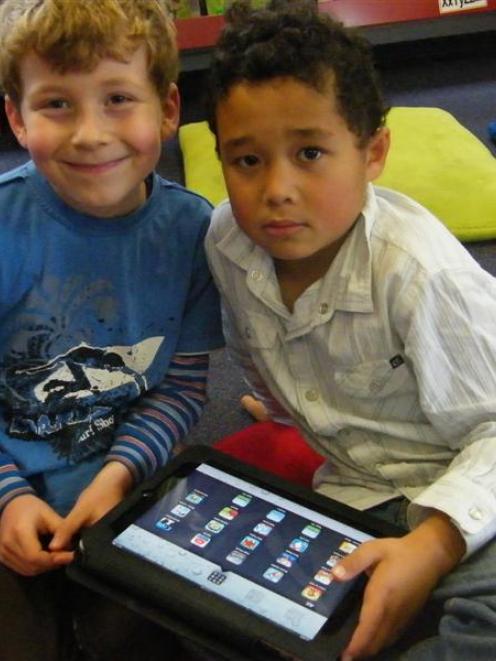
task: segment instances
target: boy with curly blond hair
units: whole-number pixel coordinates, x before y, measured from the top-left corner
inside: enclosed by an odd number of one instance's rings
[[[92,626],[82,616],[76,624],[83,646],[97,658],[142,658],[153,658],[153,641],[128,613],[120,612],[117,620],[87,595],[70,597],[61,568],[73,559],[73,539],[81,528],[94,522],[120,501],[132,487],[166,463],[174,446],[198,419],[205,400],[209,352],[223,344],[216,296],[202,246],[211,211],[207,201],[154,173],[164,141],[175,133],[179,117],[178,60],[174,26],[165,0],[6,0],[0,7],[0,79],[8,120],[19,143],[29,151],[32,161],[0,177],[0,241],[2,256],[0,283],[0,591],[5,595],[0,610],[3,657],[26,661],[58,659],[73,626],[73,608],[93,614]]]

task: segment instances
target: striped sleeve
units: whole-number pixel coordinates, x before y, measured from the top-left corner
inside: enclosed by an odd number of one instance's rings
[[[141,397],[118,428],[115,441],[105,461],[117,461],[124,464],[131,472],[136,483],[151,475],[167,462],[175,444],[185,436],[198,420],[205,403],[209,358],[208,354],[186,355],[176,354],[172,358],[167,375],[161,384]]]
[[[35,491],[27,480],[22,477],[17,467],[12,461],[10,456],[0,452],[0,513],[7,504],[17,496],[28,494],[35,494]]]

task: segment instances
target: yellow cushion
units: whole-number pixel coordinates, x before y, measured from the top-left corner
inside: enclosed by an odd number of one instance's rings
[[[485,146],[449,113],[437,108],[418,108],[396,107],[387,115],[392,137],[390,151],[384,172],[375,183],[407,194],[432,211],[460,240],[473,241],[496,237],[496,160]],[[221,168],[215,152],[214,139],[205,121],[182,126],[178,133],[184,161],[186,186],[203,195],[214,204],[219,203],[226,195]]]

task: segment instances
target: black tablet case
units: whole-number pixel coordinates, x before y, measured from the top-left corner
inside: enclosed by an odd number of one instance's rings
[[[195,446],[184,451],[151,479],[144,483],[99,522],[82,533],[80,547],[75,560],[66,570],[70,578],[114,600],[172,632],[211,652],[214,658],[244,661],[251,659],[263,661],[285,658],[303,659],[307,661],[327,661],[339,657],[350,637],[358,617],[359,599],[353,599],[353,604],[334,615],[321,633],[312,641],[308,642],[292,637],[296,655],[290,656],[284,652],[288,633],[269,624],[255,615],[214,594],[208,592],[169,572],[164,581],[164,569],[133,556],[110,545],[115,534],[112,523],[126,516],[141,499],[149,499],[161,482],[177,470],[182,464],[209,462],[221,469],[233,472],[248,480],[265,483],[268,489],[280,491],[327,515],[379,536],[400,536],[404,531],[301,487],[242,463],[207,446]],[[270,648],[263,642],[269,637],[280,652]],[[201,608],[191,607],[200,600],[202,604]]]

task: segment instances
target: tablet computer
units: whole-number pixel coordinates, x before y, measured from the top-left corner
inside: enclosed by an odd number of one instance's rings
[[[191,626],[207,647],[221,639],[250,658],[328,659],[342,651],[354,625],[359,604],[360,580],[343,583],[333,581],[331,567],[365,541],[381,536],[400,535],[403,531],[364,514],[241,463],[209,447],[200,446],[187,449],[98,523],[82,533],[76,566],[137,599],[139,603],[155,608],[167,616],[167,628],[175,620]]]

